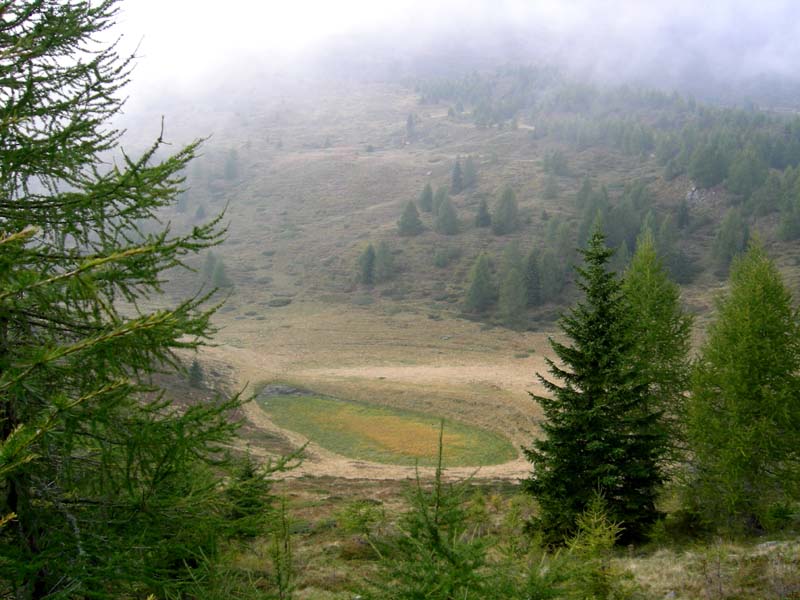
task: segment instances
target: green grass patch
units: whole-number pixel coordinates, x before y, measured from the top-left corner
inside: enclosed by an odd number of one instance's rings
[[[276,395],[257,398],[258,402],[276,424],[282,428],[300,433],[325,448],[351,458],[390,464],[432,466],[436,463],[440,419],[432,415],[312,395]],[[497,434],[461,422],[445,420],[443,461],[447,467],[465,466],[482,466],[506,462],[517,457],[515,449],[507,439]]]

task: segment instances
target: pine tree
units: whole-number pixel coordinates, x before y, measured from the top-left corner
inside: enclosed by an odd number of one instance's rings
[[[487,227],[491,226],[491,216],[489,212],[487,203],[485,199],[481,199],[476,215],[475,220],[475,225],[480,228]]]
[[[419,202],[419,206],[422,211],[428,213],[432,212],[433,208],[433,193],[432,188],[430,183],[426,183],[426,184],[420,196]]]
[[[679,287],[669,279],[665,267],[656,252],[654,239],[650,230],[645,230],[638,239],[636,250],[624,277],[623,290],[633,317],[634,358],[636,369],[649,386],[648,397],[653,404],[652,409],[661,412],[661,421],[668,433],[668,437],[675,449],[683,444],[684,394],[689,384],[689,355],[692,318],[685,314],[681,306]]]
[[[140,230],[141,222],[155,223],[182,190],[183,171],[198,149],[196,142],[158,160],[168,147],[161,137],[139,157],[118,152],[119,133],[110,124],[123,105],[122,90],[133,65],[101,42],[118,13],[114,1],[21,0],[3,4],[0,71],[3,82],[0,125],[0,367],[0,519],[14,518],[0,529],[0,578],[4,594],[22,598],[64,598],[177,597],[195,569],[213,562],[224,531],[224,455],[235,429],[229,412],[238,406],[238,397],[176,408],[163,396],[151,375],[183,369],[177,351],[200,347],[212,331],[204,297],[190,298],[174,306],[160,293],[167,271],[221,240],[219,222],[197,225],[181,236],[164,227],[151,233]],[[147,309],[153,299],[162,307],[155,312]]]
[[[462,170],[459,158],[458,157],[453,168],[451,180],[451,193],[455,195],[459,194],[464,188],[464,184]]]
[[[381,241],[378,245],[375,255],[374,277],[376,282],[381,283],[389,280],[394,276],[395,270],[394,256],[390,247],[386,241]]]
[[[500,275],[500,283],[498,303],[498,313],[503,324],[511,328],[519,328],[525,323],[525,311],[527,304],[527,296],[526,292],[523,260],[517,242],[513,242],[507,246]]]
[[[533,248],[527,257],[525,265],[525,277],[526,303],[528,307],[541,305],[542,299],[541,280],[539,262],[539,252]]]
[[[567,345],[551,339],[551,346],[560,363],[548,359],[549,371],[562,385],[539,375],[539,379],[551,396],[535,396],[548,420],[541,425],[545,435],[524,452],[533,465],[533,473],[525,485],[538,501],[541,511],[538,522],[548,543],[560,543],[575,530],[576,520],[598,492],[605,498],[612,519],[624,528],[622,541],[639,539],[658,516],[655,506],[656,494],[664,479],[663,459],[666,451],[666,432],[658,426],[659,414],[648,409],[648,386],[632,363],[632,318],[618,278],[607,269],[613,252],[606,247],[603,235],[596,228],[586,249],[582,250],[585,265],[578,269],[578,285],[585,297],[561,321],[561,327],[572,344]]]
[[[503,191],[492,215],[492,226],[493,230],[496,235],[503,235],[515,231],[519,226],[518,206],[515,194],[512,188],[506,187]]]
[[[758,244],[753,242],[746,253],[735,261],[731,270],[729,293],[718,300],[716,319],[701,350],[692,379],[692,394],[689,399],[688,430],[693,480],[690,492],[692,502],[710,522],[724,529],[747,530],[759,529],[767,525],[770,507],[800,500],[800,402],[800,322],[790,294],[777,269]]]
[[[434,227],[437,232],[447,235],[454,235],[458,233],[458,217],[455,208],[447,196],[438,206]]]
[[[373,245],[370,243],[359,256],[358,263],[358,281],[365,285],[372,285],[375,281],[375,268],[376,254]]]
[[[464,307],[467,312],[480,313],[485,312],[494,302],[497,296],[496,289],[492,280],[488,257],[484,254],[480,254],[477,258],[470,272],[468,287],[464,303]]]
[[[413,236],[417,235],[423,231],[424,227],[421,220],[416,206],[413,201],[409,201],[398,223],[398,231],[401,236]]]

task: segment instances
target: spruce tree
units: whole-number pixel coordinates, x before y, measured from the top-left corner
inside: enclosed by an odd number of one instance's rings
[[[203,370],[199,362],[195,358],[192,362],[188,371],[188,382],[191,387],[196,388],[201,388],[203,385]]]
[[[515,193],[512,188],[506,187],[503,191],[493,212],[492,217],[492,229],[496,235],[503,235],[515,231],[519,226],[519,222],[518,207]]]
[[[547,360],[553,380],[538,376],[550,396],[535,396],[547,419],[542,425],[544,436],[524,452],[533,465],[533,473],[525,485],[538,501],[541,510],[538,522],[547,542],[557,544],[575,531],[577,517],[589,506],[594,495],[599,492],[606,501],[611,518],[623,527],[622,541],[638,540],[658,516],[655,506],[656,495],[664,479],[663,459],[666,451],[666,433],[659,425],[659,414],[649,409],[648,385],[632,361],[634,349],[632,318],[618,279],[607,267],[613,253],[605,245],[604,237],[596,228],[586,249],[582,250],[585,265],[577,269],[579,277],[577,284],[585,297],[561,319],[561,327],[570,343],[549,341],[559,361]]]
[[[196,142],[167,154],[169,147],[161,136],[141,155],[123,154],[118,147],[121,134],[110,123],[120,110],[132,63],[101,41],[118,14],[114,1],[22,0],[3,3],[0,49],[3,92],[0,101],[0,356],[0,521],[0,578],[3,594],[21,598],[70,598],[177,597],[194,573],[214,562],[224,531],[225,454],[235,429],[229,412],[238,406],[238,399],[211,399],[200,405],[175,407],[163,395],[153,375],[183,369],[177,352],[201,346],[213,330],[201,296],[174,304],[159,292],[169,269],[191,262],[194,255],[221,241],[219,223],[199,224],[182,235],[165,226],[154,232],[141,231],[141,222],[156,223],[182,190],[183,171],[198,149]]]
[[[413,236],[417,235],[423,231],[424,227],[421,220],[416,206],[413,201],[409,201],[404,210],[398,223],[398,233],[402,236]]]
[[[359,256],[358,263],[358,281],[365,285],[372,285],[375,281],[375,268],[376,254],[373,245],[370,243]]]
[[[532,249],[526,259],[524,275],[525,279],[526,303],[528,307],[538,306],[542,301],[541,279],[540,275],[539,258],[539,254],[536,249]]]
[[[716,319],[711,326],[693,373],[688,415],[688,436],[692,459],[690,501],[709,522],[723,529],[752,531],[768,526],[770,508],[800,501],[800,375],[800,322],[790,294],[776,267],[755,242],[743,256],[735,261],[731,270],[729,293],[718,299]]]
[[[475,220],[475,225],[480,228],[487,227],[491,226],[491,216],[489,212],[487,203],[485,199],[481,199],[476,215]]]
[[[668,432],[668,437],[675,450],[683,445],[684,395],[689,385],[689,358],[692,318],[684,312],[681,306],[679,287],[670,280],[663,263],[657,255],[652,232],[648,228],[638,237],[636,250],[626,271],[623,283],[623,290],[633,317],[634,361],[640,376],[649,384],[648,397],[653,410],[660,411],[662,424]]]
[[[438,206],[434,227],[437,232],[447,235],[454,235],[458,233],[458,217],[455,208],[447,196]]]
[[[422,211],[428,213],[432,212],[433,208],[433,191],[430,183],[426,183],[426,184],[420,196],[419,202],[419,206]]]
[[[459,194],[464,188],[464,184],[462,170],[460,160],[458,157],[453,168],[451,180],[451,193],[455,195]]]
[[[484,254],[480,254],[477,258],[470,272],[468,286],[464,303],[464,307],[467,312],[476,313],[481,313],[486,311],[494,302],[497,296],[496,289],[492,280],[491,272],[488,257]]]

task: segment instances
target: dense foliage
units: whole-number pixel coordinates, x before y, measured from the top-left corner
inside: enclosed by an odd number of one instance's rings
[[[665,479],[664,466],[668,433],[660,421],[660,409],[651,399],[651,383],[635,363],[634,318],[617,276],[607,268],[613,252],[605,246],[604,236],[596,229],[583,253],[585,266],[577,269],[584,298],[561,321],[561,326],[570,342],[566,345],[551,338],[551,347],[560,361],[547,360],[550,374],[562,384],[538,376],[550,396],[535,396],[547,418],[541,425],[545,435],[524,452],[533,465],[533,473],[525,485],[538,501],[541,511],[536,522],[550,543],[560,543],[575,531],[577,517],[589,506],[593,494],[600,493],[604,498],[612,519],[621,524],[623,539],[634,540],[642,538],[657,517],[656,496]]]

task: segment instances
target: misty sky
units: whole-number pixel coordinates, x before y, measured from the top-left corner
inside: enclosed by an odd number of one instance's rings
[[[668,74],[687,69],[709,70],[725,77],[750,76],[764,72],[790,76],[800,73],[800,1],[743,1],[567,0],[284,0],[125,0],[121,5],[120,30],[125,35],[123,48],[131,48],[141,41],[135,81],[137,86],[160,86],[166,82],[175,87],[202,84],[208,77],[257,61],[283,66],[314,52],[324,53],[325,45],[333,40],[371,39],[399,57],[437,41],[449,40],[479,48],[483,42],[497,48],[508,36],[522,42],[531,61],[554,60],[582,69],[619,76],[647,71]]]

